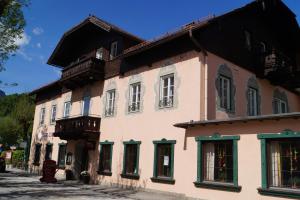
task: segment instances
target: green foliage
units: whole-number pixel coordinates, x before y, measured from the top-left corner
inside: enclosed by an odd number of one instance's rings
[[[12,94],[14,95],[10,95],[3,97],[0,98],[0,117],[3,117],[11,115],[11,114],[13,110],[13,109],[17,103],[18,100],[20,95],[16,94]]]
[[[20,142],[21,137],[20,136],[22,129],[17,120],[14,119],[10,117],[2,117],[0,120],[0,144],[1,142],[4,146],[8,146],[15,145]]]
[[[0,0],[0,71],[4,70],[4,62],[8,59],[10,55],[16,51],[19,48],[15,43],[16,38],[21,38],[22,36],[23,30],[24,32],[25,21],[23,13],[22,8],[28,5],[28,0]]]
[[[24,150],[17,150],[13,151],[13,152],[12,156],[13,162],[22,162],[24,159]]]

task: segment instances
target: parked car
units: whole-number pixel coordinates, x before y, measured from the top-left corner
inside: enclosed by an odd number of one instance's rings
[[[6,169],[6,167],[5,158],[1,157],[0,158],[0,173],[4,173]]]

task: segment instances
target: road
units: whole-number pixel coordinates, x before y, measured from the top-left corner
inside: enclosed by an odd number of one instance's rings
[[[109,187],[97,185],[85,185],[74,182],[68,182],[60,181],[55,184],[50,184],[40,183],[39,177],[28,174],[24,172],[15,170],[5,173],[0,173],[0,200],[9,200],[13,199],[28,200],[58,200],[62,199],[71,200],[90,200],[101,199],[110,200],[114,199],[129,200],[135,199],[136,200],[169,200],[182,199],[178,196],[172,196],[164,194],[151,192],[129,190],[115,187]]]

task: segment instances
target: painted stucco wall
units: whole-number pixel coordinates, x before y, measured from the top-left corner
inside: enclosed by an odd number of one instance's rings
[[[300,96],[296,95],[296,94],[281,87],[272,85],[268,80],[255,77],[255,74],[215,55],[208,52],[208,57],[207,61],[208,65],[208,105],[208,119],[221,119],[235,117],[247,116],[247,98],[246,93],[248,86],[248,80],[252,78],[256,79],[261,98],[261,104],[260,109],[262,115],[273,114],[272,102],[273,100],[273,92],[277,89],[281,92],[283,92],[287,95],[288,99],[289,112],[295,112],[300,111]],[[217,102],[217,91],[215,82],[218,75],[218,69],[223,65],[224,65],[231,70],[233,80],[233,84],[235,87],[234,104],[235,102],[235,112],[231,113],[226,112],[218,109]]]

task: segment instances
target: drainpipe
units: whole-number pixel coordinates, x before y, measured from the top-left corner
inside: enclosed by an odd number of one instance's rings
[[[208,119],[207,115],[208,111],[208,87],[207,89],[208,83],[208,70],[207,63],[208,55],[206,51],[198,41],[193,35],[193,32],[191,27],[189,30],[189,37],[194,45],[196,46],[197,50],[202,52],[203,58],[203,62],[202,64],[204,68],[204,70],[200,69],[201,75],[200,73],[200,78],[204,78],[204,80],[202,83],[200,79],[201,86],[203,83],[204,91],[204,97],[201,97],[201,90],[200,93],[200,104],[202,99],[204,99],[204,118],[202,117],[200,112],[200,120],[206,120]],[[204,72],[204,76],[203,77],[202,72]],[[201,108],[200,110],[202,110]]]

